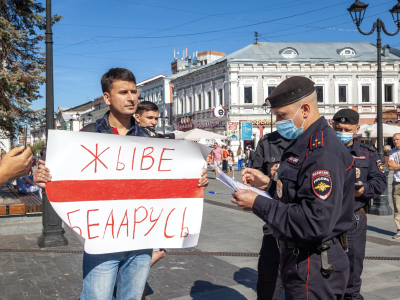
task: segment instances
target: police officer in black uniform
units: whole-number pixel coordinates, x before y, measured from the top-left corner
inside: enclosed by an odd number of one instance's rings
[[[317,99],[314,84],[309,78],[294,76],[283,81],[268,97],[274,114],[277,118],[276,126],[279,133],[286,138],[294,140],[284,152],[281,158],[277,181],[271,180],[259,170],[249,169],[242,173],[242,180],[250,185],[270,192],[274,199],[262,196],[250,190],[241,190],[235,193],[231,201],[243,209],[250,209],[270,226],[280,248],[280,268],[286,299],[331,300],[343,299],[349,276],[349,261],[344,249],[346,242],[343,234],[351,227],[354,208],[354,184],[355,172],[353,166],[353,158],[323,117],[319,116]]]
[[[345,300],[360,299],[364,299],[360,293],[361,283],[361,277],[365,252],[367,228],[367,219],[365,210],[369,203],[370,198],[376,198],[383,193],[387,186],[387,181],[384,172],[383,166],[377,153],[373,147],[359,142],[353,138],[360,128],[358,124],[359,120],[359,114],[355,111],[351,109],[342,109],[335,114],[333,118],[334,122],[333,127],[337,135],[353,156],[356,176],[355,199],[354,214],[352,228],[347,231],[348,247],[349,248],[348,255],[350,262],[350,277],[346,291]]]
[[[279,272],[279,265],[280,255],[276,240],[272,234],[272,231],[266,223],[263,227],[263,232],[264,234],[258,264],[257,300],[278,300],[283,288]],[[259,170],[271,178],[271,168],[278,166],[279,162],[284,151],[290,144],[291,140],[284,138],[276,131],[265,135],[260,140],[256,149],[256,157],[251,167]]]

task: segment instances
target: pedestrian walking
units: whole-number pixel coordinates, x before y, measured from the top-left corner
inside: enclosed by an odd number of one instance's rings
[[[235,161],[233,151],[230,151],[227,161],[228,166],[227,167],[228,169],[227,174],[229,177],[230,173],[231,171],[232,173],[232,177],[234,180],[234,168],[233,166]]]
[[[241,147],[242,146],[239,146],[237,151],[238,163],[238,171],[241,171],[243,168],[243,163],[245,156],[245,155]]]
[[[285,138],[294,140],[283,153],[277,173],[277,181],[272,180],[260,171],[249,168],[242,171],[242,179],[244,183],[263,190],[267,190],[273,195],[273,199],[262,196],[250,190],[242,190],[235,192],[232,201],[244,210],[252,209],[253,213],[265,221],[271,228],[280,248],[280,267],[286,300],[299,299],[314,300],[318,299],[331,300],[343,299],[349,278],[349,260],[344,249],[347,243],[344,232],[351,228],[354,204],[354,187],[355,171],[353,167],[353,158],[324,118],[320,116],[314,82],[305,77],[293,76],[283,81],[268,97],[273,112],[276,116],[277,131]]]
[[[227,172],[227,165],[228,153],[227,149],[225,145],[223,145],[222,148],[223,154],[222,167],[222,171]]]
[[[370,199],[379,197],[384,192],[387,187],[387,181],[384,172],[383,165],[375,149],[369,145],[361,143],[354,139],[354,135],[358,133],[360,126],[358,125],[359,119],[359,114],[355,111],[351,109],[341,109],[333,117],[333,128],[341,141],[351,153],[354,159],[355,175],[355,199],[353,219],[351,229],[347,230],[348,250],[347,254],[350,261],[350,276],[345,295],[345,300],[364,299],[360,293],[361,287],[361,277],[365,255],[366,240],[367,232],[367,221],[366,210],[369,205]]]
[[[259,300],[278,300],[283,289],[279,268],[280,255],[278,246],[276,240],[272,234],[272,230],[266,222],[263,227],[263,237],[258,264],[257,298]],[[276,130],[274,132],[264,135],[260,140],[256,148],[256,157],[252,164],[252,168],[259,170],[264,174],[274,180],[274,175],[284,150],[288,147],[292,140],[282,137]]]
[[[396,133],[393,137],[393,141],[395,148],[392,149],[389,154],[389,159],[388,166],[389,170],[393,170],[394,172],[393,176],[392,189],[392,194],[394,209],[394,219],[397,229],[397,233],[393,237],[393,239],[400,239],[400,133]]]
[[[215,142],[213,145],[214,149],[212,151],[212,160],[213,164],[219,168],[223,167],[222,166],[223,156],[223,150],[219,147],[218,143]],[[217,178],[218,173],[215,169],[215,178]]]

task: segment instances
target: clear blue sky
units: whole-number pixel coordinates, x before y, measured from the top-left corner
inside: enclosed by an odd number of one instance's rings
[[[147,0],[53,0],[52,13],[64,16],[62,20],[53,27],[54,39],[54,64],[55,110],[60,106],[75,106],[101,96],[100,78],[110,67],[123,67],[131,70],[135,75],[138,82],[161,73],[169,75],[174,49],[182,51],[187,46],[189,55],[196,51],[214,50],[229,54],[253,42],[255,29],[260,33],[260,42],[320,42],[363,41],[376,42],[376,35],[364,36],[357,32],[347,9],[354,1],[298,0],[265,1],[251,0],[242,1],[232,0],[175,1]],[[388,30],[395,31],[395,26],[389,11],[397,2],[396,0],[366,0],[370,4],[361,27],[366,31],[370,30],[374,21],[379,17],[384,21]],[[400,34],[394,38],[383,35],[382,44],[400,45]],[[42,98],[32,105],[33,109],[43,108],[45,104],[45,86],[41,87]]]

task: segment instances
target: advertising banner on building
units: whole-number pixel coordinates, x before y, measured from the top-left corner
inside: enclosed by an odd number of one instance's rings
[[[253,126],[252,122],[241,122],[241,139],[244,140],[251,140],[253,139],[252,134],[252,130]]]
[[[81,132],[74,132],[59,130],[49,130],[46,165],[51,170],[52,180],[46,184],[47,195],[52,206],[62,220],[84,239],[84,248],[87,253],[97,254],[156,248],[181,248],[197,246],[201,226],[203,206],[203,189],[197,186],[209,148],[200,144],[187,141],[161,139]]]
[[[227,125],[227,132],[228,140],[233,141],[238,141],[239,139],[239,122],[228,122]]]

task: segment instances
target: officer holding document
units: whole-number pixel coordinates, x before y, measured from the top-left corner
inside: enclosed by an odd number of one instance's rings
[[[248,185],[269,191],[273,198],[264,197],[250,190],[241,190],[235,193],[231,201],[243,209],[250,209],[270,226],[280,248],[280,266],[283,285],[286,299],[327,299],[343,299],[349,276],[349,261],[346,254],[347,244],[345,233],[352,225],[354,206],[354,183],[355,173],[353,165],[353,158],[324,118],[320,116],[314,84],[309,78],[294,76],[283,81],[268,97],[277,120],[276,124],[277,130],[283,137],[294,140],[284,152],[281,158],[276,181],[271,179],[260,171],[248,168],[242,172],[242,181]]]
[[[347,252],[350,262],[350,277],[346,291],[345,300],[360,299],[364,299],[360,293],[361,285],[361,275],[363,268],[363,261],[365,256],[365,252],[367,229],[367,218],[365,209],[369,204],[369,199],[379,197],[387,187],[387,181],[384,172],[383,165],[375,149],[371,146],[359,142],[353,139],[355,134],[357,134],[360,128],[358,124],[359,120],[359,114],[355,111],[351,109],[341,109],[333,116],[333,128],[341,141],[352,155],[354,159],[355,173],[356,173],[355,180],[356,184],[355,189],[355,201],[352,227],[347,232],[349,251]]]

